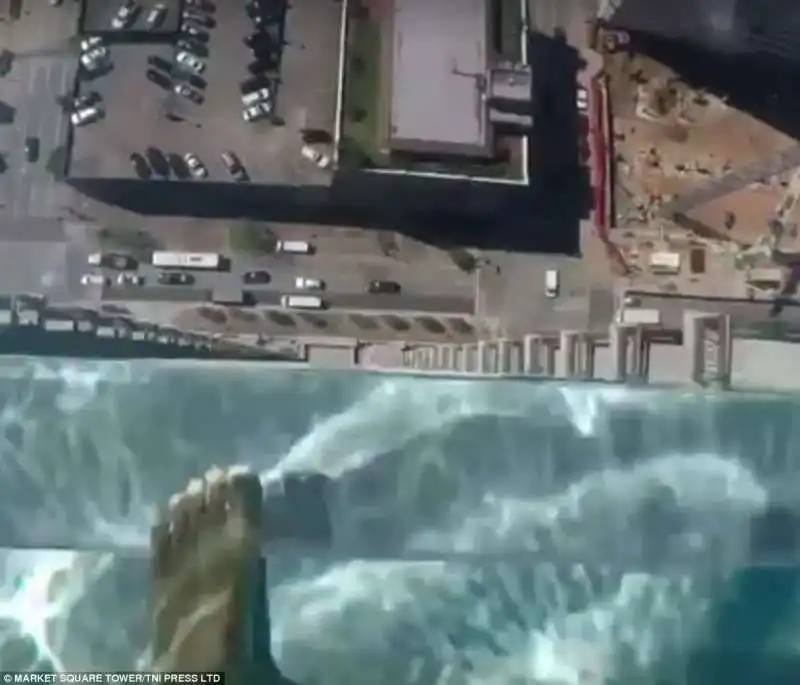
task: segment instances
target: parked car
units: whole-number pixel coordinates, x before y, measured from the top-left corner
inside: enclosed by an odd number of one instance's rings
[[[301,148],[301,156],[310,161],[320,168],[325,169],[329,167],[331,163],[331,159],[330,156],[321,152],[315,148],[309,145],[303,145]]]
[[[103,112],[98,106],[92,106],[73,112],[70,116],[71,123],[75,126],[83,126],[98,120],[103,116]]]
[[[243,42],[248,48],[252,48],[263,45],[272,46],[276,46],[276,42],[267,32],[259,31],[244,37]]]
[[[95,47],[103,45],[103,39],[99,36],[91,36],[82,40],[80,44],[80,48],[81,52],[86,52],[90,50]]]
[[[34,163],[38,160],[40,153],[40,141],[38,137],[29,136],[25,138],[24,148],[26,161],[30,163]]]
[[[247,68],[250,73],[254,75],[262,74],[266,72],[275,71],[277,65],[273,60],[265,59],[257,59],[248,64]]]
[[[187,166],[192,177],[198,179],[202,179],[208,177],[208,170],[198,157],[192,152],[184,154],[183,158]]]
[[[183,83],[177,83],[173,89],[175,94],[185,98],[196,104],[202,104],[204,100],[203,95],[196,90]]]
[[[237,181],[242,182],[247,180],[248,176],[244,167],[236,154],[230,151],[226,151],[221,154],[221,157],[223,164],[230,175]]]
[[[152,173],[148,164],[143,155],[139,153],[132,153],[129,157],[129,161],[136,176],[141,179],[146,179],[151,177]]]
[[[105,64],[109,56],[109,51],[104,45],[96,45],[81,55],[80,62],[83,67],[89,71],[93,71],[98,69]]]
[[[111,22],[111,27],[116,30],[121,30],[129,28],[134,22],[141,8],[136,3],[131,0],[125,0],[125,2],[120,6]]]
[[[157,55],[150,55],[147,59],[147,64],[167,74],[171,74],[173,70],[173,64],[168,60],[161,56]]]
[[[156,3],[147,15],[146,22],[151,29],[157,29],[162,25],[167,14],[167,6],[162,3]]]
[[[209,15],[191,8],[186,8],[183,13],[183,20],[186,22],[191,22],[204,28],[210,29],[214,27],[215,23],[213,19]]]
[[[184,23],[181,28],[181,32],[189,36],[194,40],[203,43],[207,43],[209,39],[208,33],[200,27],[190,23]]]
[[[247,122],[253,122],[267,118],[272,114],[272,106],[270,102],[263,101],[243,110],[243,119]]]
[[[170,90],[172,86],[170,78],[163,73],[151,68],[146,71],[146,78],[163,90]]]
[[[261,88],[273,86],[273,79],[265,75],[261,74],[249,78],[241,82],[240,83],[240,93],[243,95]]]
[[[179,65],[197,74],[201,74],[205,69],[205,62],[191,54],[185,51],[179,51],[176,55],[176,60]]]
[[[400,284],[394,281],[386,280],[373,280],[368,283],[367,292],[373,294],[398,294],[401,292],[401,288]]]
[[[268,88],[261,88],[261,89],[248,93],[242,96],[242,103],[245,108],[262,101],[270,101],[272,98],[272,91]]]
[[[271,276],[269,272],[265,270],[252,270],[244,273],[243,276],[243,281],[248,284],[265,284],[271,282]]]
[[[183,272],[161,272],[158,276],[158,282],[163,285],[184,285],[184,286],[193,284],[195,279],[193,275]]]
[[[204,58],[208,56],[208,48],[203,43],[196,40],[191,37],[182,37],[175,43],[178,50],[184,51],[188,52],[198,58]]]

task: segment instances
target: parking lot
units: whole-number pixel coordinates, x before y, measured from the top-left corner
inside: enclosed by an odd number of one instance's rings
[[[243,118],[239,83],[250,76],[247,66],[253,58],[242,39],[254,30],[241,2],[218,3],[200,51],[207,67],[196,81],[204,103],[196,104],[147,80],[148,58],[155,55],[174,65],[175,50],[160,44],[110,45],[112,68],[108,74],[82,85],[83,90],[100,92],[108,112],[103,120],[75,129],[70,174],[77,177],[129,178],[137,175],[129,159],[132,152],[142,153],[151,146],[166,154],[194,152],[209,170],[209,180],[220,182],[231,180],[219,158],[223,151],[232,151],[239,157],[254,183],[290,185],[329,184],[330,174],[301,157],[302,129],[320,129],[332,133],[334,124],[339,22],[339,4],[320,1],[289,7],[284,20],[270,29],[277,35],[283,34],[285,42],[281,57],[276,90],[275,119],[246,124]]]
[[[0,30],[0,44],[14,55],[10,72],[0,79],[0,101],[3,110],[0,119],[0,201],[5,216],[14,219],[28,216],[43,217],[58,217],[70,194],[69,190],[57,183],[65,170],[68,129],[66,118],[56,101],[57,96],[71,91],[74,82],[75,56],[70,50],[69,39],[77,24],[77,6],[73,3],[54,9],[45,4],[25,2],[22,18],[17,22],[1,25]],[[28,160],[25,149],[27,137],[38,139],[36,159]]]

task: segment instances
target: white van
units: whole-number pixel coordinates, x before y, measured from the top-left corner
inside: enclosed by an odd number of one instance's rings
[[[560,287],[559,280],[559,272],[553,269],[546,271],[545,284],[545,292],[547,297],[554,298],[558,296]]]
[[[281,304],[284,309],[324,309],[324,303],[321,297],[305,295],[284,295],[281,299]]]
[[[276,247],[277,251],[282,252],[300,254],[310,254],[312,251],[312,245],[306,241],[278,241]]]

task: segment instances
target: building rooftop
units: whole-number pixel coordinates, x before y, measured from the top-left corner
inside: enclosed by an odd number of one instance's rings
[[[490,14],[488,0],[462,0],[454,12],[452,0],[394,0],[391,87],[391,121],[390,142],[391,148],[414,152],[428,151],[488,157],[492,152],[492,137],[485,104],[487,70],[489,66]]]

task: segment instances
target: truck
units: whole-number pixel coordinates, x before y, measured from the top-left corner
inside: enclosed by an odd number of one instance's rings
[[[661,321],[661,314],[660,310],[656,309],[636,307],[626,307],[621,310],[619,318],[620,323],[633,324],[656,325],[660,325]]]
[[[284,309],[324,309],[324,302],[322,298],[317,296],[303,295],[283,295],[281,298],[281,304]]]
[[[297,241],[290,240],[286,241],[278,241],[276,245],[276,250],[280,252],[300,254],[308,254],[312,253],[313,249],[312,245],[307,241]]]

